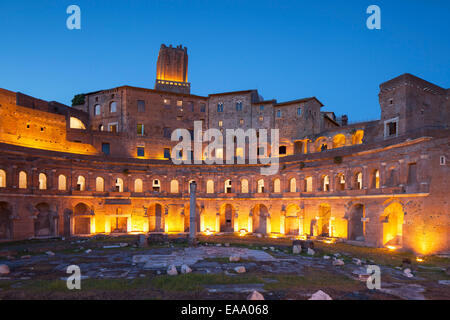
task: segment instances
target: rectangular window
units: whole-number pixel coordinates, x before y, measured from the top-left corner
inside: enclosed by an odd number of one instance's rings
[[[217,112],[223,112],[223,103],[218,103],[217,110]]]
[[[260,105],[260,111],[264,111],[264,105]]]
[[[103,154],[108,155],[110,154],[110,144],[108,143],[102,143],[102,150]]]
[[[164,99],[163,102],[164,100],[164,105],[169,106],[170,106],[171,102],[171,100],[169,99]]]
[[[408,164],[408,184],[412,184],[416,182],[417,182],[417,167],[416,163],[412,163]]]
[[[144,157],[145,155],[145,148],[143,147],[137,147],[137,156],[140,157]]]
[[[138,112],[141,113],[145,112],[145,101],[143,100],[138,100],[137,102],[138,108]]]
[[[170,148],[164,148],[164,158],[166,159],[170,159],[171,157],[171,153]]]
[[[276,114],[277,118],[281,118],[282,117],[282,113],[281,110],[277,110]]]
[[[261,117],[260,115],[259,120],[261,123],[264,119],[264,117],[262,116]]]
[[[242,111],[242,101],[241,103],[240,101],[236,103],[236,111]]]
[[[178,100],[177,103],[177,107],[182,107],[183,105],[183,101],[182,100]]]
[[[240,125],[243,125],[244,123],[244,119],[240,119]]]
[[[388,137],[396,137],[398,134],[398,117],[393,119],[387,120],[384,123],[384,134],[385,138]]]
[[[302,110],[299,106],[299,108],[297,108],[297,115],[300,116],[301,116],[302,112]]]
[[[446,165],[446,157],[445,156],[441,156],[440,159],[440,165]]]
[[[223,126],[223,122],[221,119],[218,123],[218,126],[221,127]]]
[[[137,134],[141,136],[145,135],[144,134],[144,124],[137,124]]]
[[[202,112],[206,112],[206,104],[202,103],[200,105],[200,111]]]
[[[116,123],[112,123],[110,124],[109,125],[109,132],[116,133],[118,132],[118,124]]]

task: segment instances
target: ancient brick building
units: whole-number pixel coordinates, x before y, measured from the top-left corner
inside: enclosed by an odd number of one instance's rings
[[[358,245],[403,247],[424,254],[450,251],[449,169],[450,145],[450,91],[409,74],[405,74],[381,84],[379,95],[381,120],[349,124],[346,117],[336,118],[334,113],[321,111],[322,103],[314,97],[285,102],[263,99],[256,90],[211,94],[207,96],[191,95],[187,76],[187,49],[180,46],[175,48],[162,46],[159,54],[155,90],[125,86],[85,94],[84,104],[71,107],[30,97],[21,93],[0,89],[0,240],[79,234],[149,232],[183,233],[189,231],[189,181],[197,182],[197,222],[199,232],[226,232],[259,233],[273,236],[338,238]],[[202,121],[202,130],[216,128],[224,133],[227,129],[279,129],[279,149],[264,152],[279,155],[279,170],[274,175],[261,175],[262,164],[174,164],[169,156],[177,142],[170,139],[175,129],[194,131],[194,121]],[[249,152],[235,147],[233,157],[248,159]],[[226,157],[226,150],[216,151],[215,157]],[[180,158],[189,160],[193,154],[179,154]]]

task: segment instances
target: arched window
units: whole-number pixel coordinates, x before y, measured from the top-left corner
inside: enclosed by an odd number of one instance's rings
[[[352,144],[361,144],[363,143],[364,131],[362,130],[357,130],[352,136]]]
[[[138,193],[142,193],[143,191],[143,181],[140,179],[136,179],[134,185],[134,192]]]
[[[380,173],[377,169],[373,171],[372,180],[372,187],[377,189],[380,188]]]
[[[47,178],[45,174],[44,173],[40,173],[39,176],[39,190],[46,190],[47,188]]]
[[[86,186],[85,177],[81,176],[78,176],[77,183],[77,190],[80,191],[84,191],[86,190]]]
[[[276,178],[273,183],[273,189],[274,193],[280,193],[281,191],[281,186],[280,179]]]
[[[258,179],[257,186],[257,193],[264,193],[264,181],[265,180],[261,179],[259,181]]]
[[[96,115],[96,116],[101,114],[101,106],[98,104],[97,103],[94,107],[94,115]]]
[[[343,173],[339,173],[337,176],[336,182],[337,186],[337,190],[344,191],[345,189],[345,183],[346,185],[345,176]]]
[[[104,179],[101,177],[97,177],[96,180],[96,191],[99,192],[104,192]]]
[[[248,181],[247,179],[243,179],[241,182],[241,193],[249,193],[249,186]]]
[[[178,180],[171,180],[170,187],[170,192],[173,193],[179,193],[179,185]]]
[[[287,147],[285,146],[279,146],[279,155],[286,155],[287,153]]]
[[[5,188],[6,186],[6,172],[4,170],[0,170],[0,188]]]
[[[189,180],[188,183],[188,191],[190,194],[191,190],[191,183],[196,181],[194,180]]]
[[[344,135],[343,134],[339,134],[333,137],[333,148],[339,148],[345,146],[346,140]]]
[[[122,179],[121,178],[117,178],[116,181],[116,185],[115,183],[116,188],[116,192],[123,192],[124,190],[124,184]]]
[[[290,192],[297,192],[297,191],[296,179],[295,178],[291,178],[289,181],[290,188]]]
[[[58,190],[61,191],[66,191],[67,187],[66,177],[62,174],[58,176]]]
[[[86,128],[83,122],[77,118],[73,117],[70,117],[70,128],[73,129],[81,129],[85,130]]]
[[[231,193],[232,191],[232,184],[230,179],[226,180],[225,183],[224,187],[225,191],[223,192],[227,193]]]
[[[27,176],[26,172],[22,171],[20,171],[19,176],[19,189],[26,189],[27,187]]]
[[[323,175],[321,181],[322,187],[322,191],[328,192],[329,190],[330,192],[330,182],[329,177],[328,175],[324,175],[324,177]]]
[[[214,193],[214,181],[212,180],[208,180],[206,185],[207,193],[210,194]]]
[[[312,192],[312,177],[306,177],[304,181],[304,192]]]
[[[113,113],[117,111],[117,106],[116,102],[111,102],[110,105],[110,112]]]
[[[154,192],[160,192],[161,188],[161,184],[159,179],[155,179],[154,178],[152,187]]]
[[[357,172],[355,175],[355,189],[360,190],[361,190],[363,186],[362,183],[363,183],[362,178],[362,174],[361,172]]]

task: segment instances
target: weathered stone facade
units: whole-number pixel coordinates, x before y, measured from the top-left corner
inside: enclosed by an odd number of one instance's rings
[[[187,232],[189,228],[189,181],[197,181],[197,213],[198,231],[264,233],[272,236],[340,238],[359,245],[403,247],[422,254],[450,251],[450,219],[448,182],[449,178],[450,114],[449,91],[406,73],[381,85],[379,97],[381,109],[381,120],[341,126],[333,113],[320,111],[322,104],[315,97],[280,103],[275,100],[263,100],[256,90],[212,94],[205,97],[190,94],[138,88],[126,86],[86,94],[84,104],[73,108],[0,89],[0,240],[62,235],[120,232]],[[193,164],[174,165],[165,153],[177,143],[169,139],[173,130],[179,128],[193,130],[193,120],[203,120],[203,128],[234,129],[280,129],[280,168],[277,174],[269,176],[260,175],[261,165],[248,164],[220,165]]]

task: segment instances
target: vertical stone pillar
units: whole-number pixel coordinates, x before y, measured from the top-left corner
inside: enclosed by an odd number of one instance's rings
[[[197,185],[195,181],[193,181],[190,185],[190,228],[189,239],[192,241],[196,236],[196,230],[197,232],[196,223],[196,193]]]
[[[239,232],[239,216],[237,210],[236,211],[234,219],[234,228],[233,226],[234,232]]]
[[[266,224],[266,233],[268,236],[271,232],[271,215],[269,214],[267,215]]]
[[[215,224],[215,232],[219,232],[221,231],[220,228],[220,212],[218,212],[216,213]]]
[[[166,234],[168,231],[168,220],[169,208],[167,204],[164,208],[165,210],[165,211],[163,215],[161,215],[161,231],[165,232]]]
[[[253,213],[250,213],[248,219],[248,227],[247,231],[250,233],[254,232],[253,231]]]

